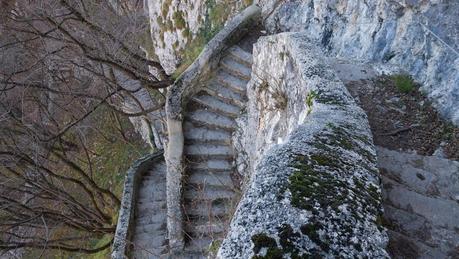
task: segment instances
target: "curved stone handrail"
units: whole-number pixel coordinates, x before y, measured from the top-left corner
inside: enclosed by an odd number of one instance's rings
[[[132,233],[133,225],[132,223],[134,218],[136,200],[137,200],[137,188],[140,183],[140,180],[144,172],[150,168],[157,160],[163,158],[163,150],[160,150],[154,153],[149,154],[135,161],[128,170],[125,179],[120,210],[112,250],[111,258],[116,259],[123,259],[128,257],[129,251],[129,241]]]
[[[261,9],[256,5],[251,5],[233,18],[206,46],[198,57],[179,77],[173,85],[168,90],[167,94],[166,109],[168,133],[168,140],[166,152],[167,176],[167,224],[169,239],[169,244],[172,251],[180,251],[183,247],[183,239],[181,202],[181,180],[183,173],[183,149],[184,141],[182,125],[183,115],[183,108],[186,103],[187,98],[199,89],[199,83],[204,82],[209,79],[211,74],[216,68],[225,49],[229,48],[246,34],[250,26],[255,24],[261,15]]]

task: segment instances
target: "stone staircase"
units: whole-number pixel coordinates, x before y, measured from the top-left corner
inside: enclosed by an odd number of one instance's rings
[[[459,258],[459,162],[452,161],[434,156],[423,156],[393,151],[378,147],[378,162],[381,169],[386,226],[389,230],[390,240],[388,250],[394,258]]]
[[[167,213],[166,208],[166,165],[164,160],[159,163],[154,164],[150,170],[143,175],[138,193],[138,199],[136,205],[135,225],[132,242],[133,258],[158,258],[168,253],[166,218]]]
[[[183,181],[183,190],[182,205],[184,214],[185,248],[181,258],[205,258],[212,243],[223,239],[239,197],[237,178],[237,173],[233,164],[234,160],[234,152],[232,146],[232,134],[236,127],[236,120],[245,104],[246,94],[246,86],[250,78],[252,58],[251,54],[236,45],[227,50],[220,62],[218,70],[200,91],[191,98],[185,110],[186,114],[183,124],[185,161],[185,175]],[[132,250],[133,258],[170,258],[167,237],[166,175],[166,164],[163,162],[156,165],[147,173],[143,177],[138,195]]]
[[[246,96],[246,86],[251,74],[251,54],[234,45],[220,61],[219,69],[203,89],[191,98],[186,110],[186,114],[183,126],[185,141],[184,151],[186,172],[184,182],[183,202],[185,239],[185,250],[196,258],[202,257],[208,250],[212,242],[223,239],[225,233],[238,199],[238,184],[234,181],[236,172],[233,165],[234,155],[231,142],[232,134],[236,127],[235,121],[244,105]]]

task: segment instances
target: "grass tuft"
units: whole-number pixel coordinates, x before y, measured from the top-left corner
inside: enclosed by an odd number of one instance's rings
[[[411,92],[414,90],[415,86],[415,84],[413,80],[410,75],[404,74],[398,74],[392,76],[392,80],[394,81],[395,85],[399,91],[406,94]]]

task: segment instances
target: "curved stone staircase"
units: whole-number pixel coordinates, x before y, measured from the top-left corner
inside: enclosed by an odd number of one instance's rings
[[[220,62],[217,71],[198,93],[192,96],[186,107],[186,115],[183,123],[185,162],[185,171],[182,202],[184,217],[185,244],[183,258],[204,258],[212,243],[223,239],[238,200],[238,190],[237,173],[234,166],[234,152],[232,146],[232,134],[236,127],[236,119],[244,106],[246,95],[246,85],[250,78],[252,55],[236,45],[227,50]],[[158,163],[147,173],[143,177],[138,195],[132,250],[134,258],[157,258],[168,257],[169,250],[167,238],[166,183],[166,167],[165,162]]]
[[[185,172],[183,199],[185,242],[185,251],[193,253],[198,257],[206,252],[213,241],[222,240],[237,201],[237,183],[233,182],[236,172],[233,165],[234,155],[231,143],[232,132],[237,128],[235,120],[240,113],[246,97],[245,88],[251,74],[251,55],[235,45],[227,51],[227,55],[221,60],[218,71],[202,90],[192,97],[187,107],[183,128],[185,140],[184,150],[185,154]]]

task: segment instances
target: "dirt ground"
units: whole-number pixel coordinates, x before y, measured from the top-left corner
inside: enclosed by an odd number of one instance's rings
[[[346,83],[346,86],[359,104],[364,109],[367,114],[374,137],[375,144],[392,150],[415,151],[419,154],[424,155],[431,155],[440,148],[446,158],[459,161],[459,128],[455,127],[450,123],[443,120],[431,105],[425,96],[419,91],[417,86],[409,93],[403,93],[397,88],[391,76],[379,76],[371,79],[352,81]]]

